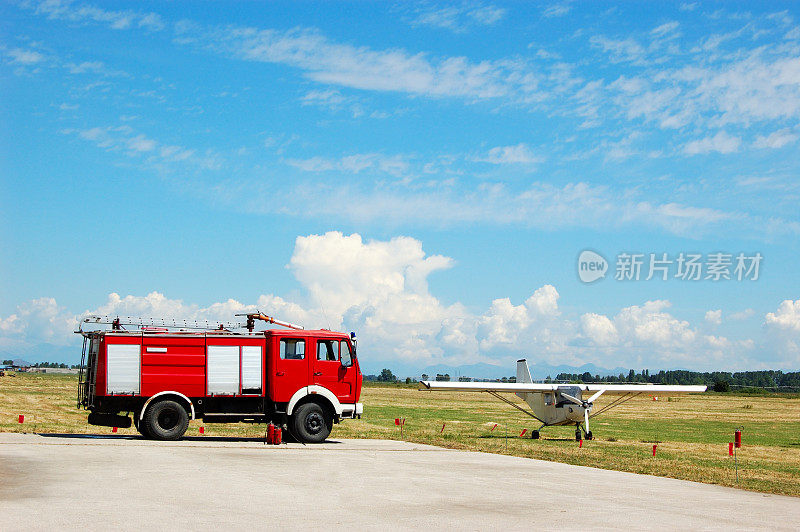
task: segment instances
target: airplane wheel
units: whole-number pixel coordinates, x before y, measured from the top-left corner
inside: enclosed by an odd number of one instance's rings
[[[540,434],[538,430],[533,430],[531,433],[531,438],[536,440],[540,438]]]
[[[581,438],[581,434],[580,430],[576,430],[575,435],[575,441],[579,441],[583,438]]]
[[[590,431],[589,430],[586,434],[586,439],[588,440],[592,440],[593,438],[592,432]]]

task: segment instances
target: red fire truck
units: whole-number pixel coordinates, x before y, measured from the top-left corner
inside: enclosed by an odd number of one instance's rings
[[[300,442],[321,442],[329,436],[333,424],[347,418],[361,418],[363,407],[359,402],[362,379],[357,357],[355,335],[324,330],[310,330],[258,313],[250,313],[245,323],[201,323],[175,320],[105,317],[85,318],[77,331],[84,339],[79,382],[78,407],[89,410],[88,423],[95,425],[130,428],[132,422],[144,437],[161,440],[177,440],[183,436],[191,419],[202,419],[204,423],[220,422],[273,423],[283,426]],[[253,331],[256,319],[288,328]],[[86,324],[107,324],[111,330],[83,330]]]

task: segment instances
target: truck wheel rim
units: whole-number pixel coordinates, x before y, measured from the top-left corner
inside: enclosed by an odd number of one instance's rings
[[[162,429],[169,430],[173,428],[177,425],[177,417],[173,411],[169,410],[164,410],[159,414],[158,419],[158,424]]]
[[[305,422],[306,428],[310,434],[317,434],[321,431],[324,424],[324,421],[322,417],[319,413],[314,412],[307,416]]]

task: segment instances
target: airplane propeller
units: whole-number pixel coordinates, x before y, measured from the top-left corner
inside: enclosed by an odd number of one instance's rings
[[[563,397],[579,406],[584,406],[584,402],[582,400],[578,399],[575,397],[563,392],[560,392],[560,395]]]

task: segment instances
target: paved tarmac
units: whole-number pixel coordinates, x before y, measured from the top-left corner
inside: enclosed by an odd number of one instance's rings
[[[318,445],[287,444],[272,447],[251,439],[198,437],[178,442],[156,442],[125,436],[44,435],[0,433],[0,501],[4,509],[0,524],[1,530],[64,529],[114,530],[327,529],[387,529],[392,528],[485,530],[490,528],[627,529],[796,529],[800,520],[800,499],[664,478],[483,453],[456,451],[405,442],[374,440],[340,440]]]

